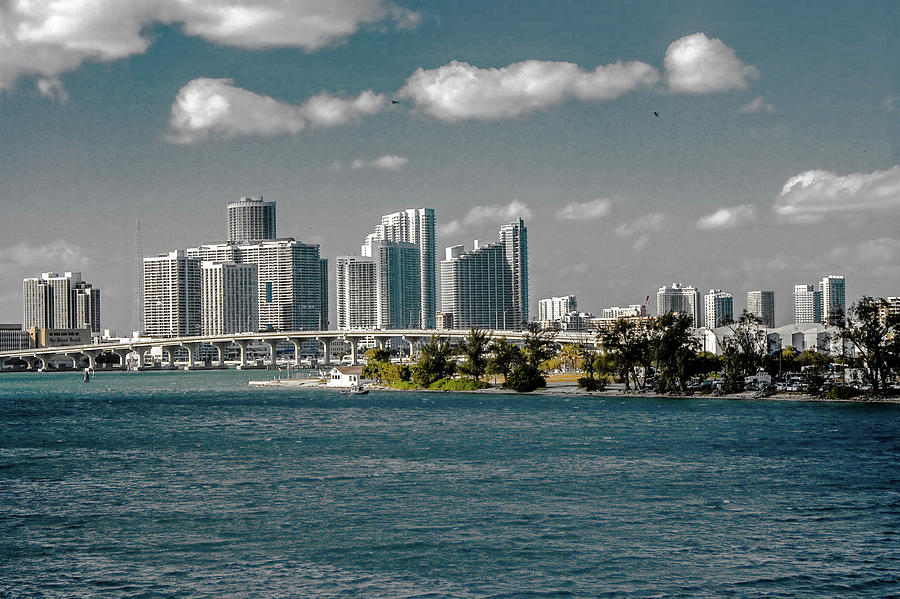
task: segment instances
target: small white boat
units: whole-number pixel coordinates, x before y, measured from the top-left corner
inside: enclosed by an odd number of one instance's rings
[[[346,389],[341,391],[342,394],[359,395],[363,395],[368,394],[369,390],[363,387],[354,385]]]

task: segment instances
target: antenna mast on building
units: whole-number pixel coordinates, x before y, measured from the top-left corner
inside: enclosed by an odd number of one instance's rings
[[[134,331],[143,332],[144,328],[144,317],[143,276],[143,253],[141,223],[138,219],[136,223],[135,248],[135,274],[136,278],[135,285],[134,311],[133,316]]]

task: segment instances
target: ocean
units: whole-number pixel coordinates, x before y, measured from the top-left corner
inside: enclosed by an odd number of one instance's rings
[[[0,597],[491,597],[900,597],[900,409],[899,405],[691,399],[581,398],[532,395],[376,392],[354,397],[323,390],[248,388],[247,380],[273,377],[268,371],[100,373],[86,384],[79,373],[0,374]]]

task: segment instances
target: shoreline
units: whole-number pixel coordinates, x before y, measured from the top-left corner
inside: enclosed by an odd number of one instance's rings
[[[832,403],[884,404],[900,404],[900,397],[885,397],[875,398],[863,396],[844,399],[830,399],[802,393],[778,393],[765,397],[756,397],[755,391],[723,395],[680,395],[662,394],[651,391],[637,391],[614,387],[599,391],[590,392],[579,389],[576,384],[548,381],[547,388],[521,393],[497,386],[478,390],[457,390],[453,391],[426,389],[400,389],[377,383],[366,384],[365,388],[372,392],[427,393],[501,394],[525,396],[575,397],[582,398],[617,398],[690,400],[705,399],[733,401],[738,400]],[[329,387],[318,378],[286,379],[266,381],[253,381],[249,383],[251,387],[296,388],[341,391],[344,387]]]

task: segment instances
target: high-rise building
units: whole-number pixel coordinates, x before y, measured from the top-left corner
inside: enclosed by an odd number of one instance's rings
[[[843,275],[826,275],[818,285],[822,303],[821,312],[822,322],[829,325],[839,326],[843,323],[846,313],[845,288],[845,279]]]
[[[704,322],[706,327],[710,329],[720,327],[733,320],[733,294],[717,289],[711,289],[704,297]]]
[[[336,308],[337,328],[342,330],[375,328],[378,318],[377,311],[378,307],[377,294],[378,290],[376,274],[377,269],[375,260],[370,257],[354,256],[339,256],[336,260]]]
[[[405,328],[420,328],[421,304],[419,277],[420,273],[420,248],[415,244],[402,242],[370,241],[367,250],[367,256],[339,256],[336,280],[338,319],[338,329],[364,328],[392,329]]]
[[[528,257],[527,230],[523,219],[519,219],[502,226],[500,230],[500,241],[504,246],[504,256],[507,262],[511,275],[512,318],[516,328],[520,328],[529,320],[528,299]]]
[[[233,243],[246,243],[251,241],[276,239],[276,202],[266,202],[261,195],[259,198],[245,197],[238,201],[228,203],[228,240]]]
[[[664,286],[659,288],[657,296],[657,315],[662,315],[671,312],[678,312],[685,313],[692,317],[693,326],[700,327],[699,314],[699,293],[697,289],[690,285],[683,285],[679,283],[674,283],[670,286]]]
[[[793,293],[794,305],[794,322],[798,324],[822,322],[822,306],[821,291],[815,290],[814,286],[809,284],[795,284]]]
[[[362,246],[361,256],[370,256],[370,247],[372,243],[382,241],[411,243],[416,245],[420,251],[419,264],[420,271],[419,278],[421,304],[419,321],[424,327],[430,329],[435,327],[435,316],[437,307],[436,276],[435,215],[432,208],[419,208],[403,210],[383,216],[380,224],[375,226],[375,231],[367,236]]]
[[[327,276],[327,264],[320,258],[318,245],[302,243],[290,238],[254,241],[240,244],[222,243],[211,243],[187,249],[187,256],[206,261],[256,265],[258,274],[257,292],[260,329],[277,331],[298,330],[319,330],[327,326],[328,320],[327,296],[323,298],[323,289],[328,284],[321,279]]]
[[[538,304],[539,310],[539,321],[543,322],[550,321],[559,321],[564,315],[577,311],[577,300],[575,295],[564,296],[541,299]]]
[[[454,327],[459,329],[476,328],[515,329],[521,328],[521,322],[514,317],[511,288],[511,274],[505,257],[503,243],[497,242],[486,245],[477,245],[473,250],[466,252],[461,244],[446,249],[446,259],[441,262],[441,292],[442,312],[451,314]]]
[[[143,262],[144,288],[144,309],[145,333],[152,337],[173,337],[199,335],[202,331],[201,302],[201,272],[199,259],[187,256],[182,249],[152,257],[145,258]]]
[[[775,296],[774,291],[749,291],[747,294],[747,312],[752,314],[758,319],[760,324],[767,327],[775,327]]]
[[[201,309],[202,331],[203,335],[217,335],[243,332],[258,331],[258,270],[255,264],[220,263],[205,261],[201,263],[201,285],[202,305]]]
[[[27,278],[23,280],[23,328],[28,329],[33,327],[52,329],[88,329],[93,333],[100,333],[100,290],[82,279],[80,272],[67,272],[62,274],[48,272],[43,274],[38,278]]]

